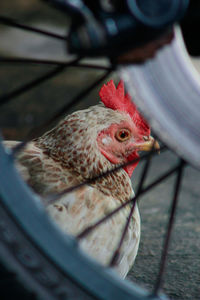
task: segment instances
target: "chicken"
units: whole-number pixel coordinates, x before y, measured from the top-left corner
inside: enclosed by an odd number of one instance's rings
[[[40,195],[44,204],[46,195],[58,193],[70,187],[95,177],[117,166],[139,158],[138,151],[150,151],[153,146],[158,148],[158,145],[150,135],[150,129],[147,123],[140,114],[128,94],[124,95],[124,85],[121,80],[116,88],[112,80],[103,86],[99,92],[102,103],[84,110],[75,112],[65,118],[54,128],[42,136],[31,141],[18,155],[16,164],[21,174],[34,191]],[[97,180],[61,197],[52,204],[47,205],[47,211],[63,231],[68,234],[76,235],[120,205],[134,196],[130,178],[139,160],[117,171]],[[108,264],[118,243],[125,225],[130,209],[130,204],[104,223],[80,241],[80,246],[91,256],[104,265]],[[138,250],[140,235],[140,217],[137,205],[136,205],[118,260],[118,264],[115,268],[121,277],[125,277],[133,264]],[[13,147],[18,142],[5,142],[8,147]]]

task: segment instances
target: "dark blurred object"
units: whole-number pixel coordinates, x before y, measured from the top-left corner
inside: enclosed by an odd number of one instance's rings
[[[1,262],[0,264],[0,284],[1,288],[0,293],[1,300],[9,300],[13,299],[28,300],[36,300],[38,299],[35,294],[31,292],[26,289],[25,285],[20,282],[18,276],[14,273],[10,271],[9,272]]]
[[[147,59],[152,58],[156,55],[157,51],[157,50],[161,48],[167,44],[171,43],[174,37],[174,33],[172,30],[169,33],[165,33],[164,35],[145,44],[140,47],[133,48],[133,49],[119,56],[115,59],[113,61],[114,63],[121,64],[140,63],[144,62]]]
[[[176,22],[182,18],[188,6],[189,0],[161,0],[157,1],[153,0],[126,0],[122,1],[116,0],[103,0],[93,1],[87,0],[83,1],[79,0],[45,0],[45,2],[52,4],[70,15],[72,20],[71,30],[68,41],[68,47],[70,52],[85,56],[101,56],[116,57],[128,51],[142,46],[164,35],[172,26]]]
[[[200,56],[200,5],[200,0],[190,0],[190,3],[186,14],[184,18],[181,23],[181,26],[184,39],[187,49],[190,55],[195,56]]]

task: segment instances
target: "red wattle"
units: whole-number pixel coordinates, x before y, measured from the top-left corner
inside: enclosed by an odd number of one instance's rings
[[[139,162],[139,155],[137,153],[133,153],[135,154],[131,154],[128,158],[128,161],[132,161],[136,160],[136,161],[128,165],[123,168],[125,170],[129,176],[130,177],[131,177],[134,170]]]

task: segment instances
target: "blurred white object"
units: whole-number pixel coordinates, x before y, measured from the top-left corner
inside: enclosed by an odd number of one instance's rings
[[[196,167],[200,168],[200,81],[198,72],[194,67],[189,57],[185,48],[180,29],[177,27],[175,30],[175,38],[171,44],[158,51],[157,55],[152,59],[148,60],[142,64],[126,66],[120,69],[121,76],[127,85],[129,92],[149,121],[156,134],[171,148]]]

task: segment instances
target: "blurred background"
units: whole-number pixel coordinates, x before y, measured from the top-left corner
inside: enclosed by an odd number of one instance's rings
[[[200,173],[192,167],[186,167],[184,178],[169,255],[163,290],[170,297],[174,299],[200,299],[200,279],[199,275],[200,263],[199,257],[200,251],[200,224],[199,220],[200,202]],[[44,123],[83,89],[102,75],[104,71],[85,68],[71,67],[27,92],[15,97],[0,107],[0,126],[5,139],[18,140],[24,140],[27,136],[31,129]],[[135,265],[128,277],[142,286],[151,289],[157,276],[163,240],[175,178],[171,177],[142,198],[139,204],[141,214],[142,228],[141,243]],[[28,32],[0,24],[0,57],[7,57],[34,58],[65,62],[70,60],[74,57],[67,54],[65,42],[34,33]],[[69,20],[66,15],[57,11],[38,0],[0,0],[0,14],[14,19],[31,26],[63,35],[67,34]],[[55,65],[25,64],[0,62],[0,97],[7,95],[22,85],[43,75],[47,72],[54,69]],[[169,150],[152,159],[150,174],[146,183],[150,182],[172,166],[178,161],[178,157]],[[79,102],[69,112],[88,107],[99,102],[98,93],[100,85]],[[143,163],[141,162],[134,173],[132,178],[134,189],[137,186]],[[108,61],[104,59],[98,60],[93,59],[90,63],[97,63],[104,66],[108,66]],[[196,68],[200,70],[200,62],[198,58],[193,58],[192,60]],[[111,77],[118,83],[119,79],[117,73],[112,73]]]

